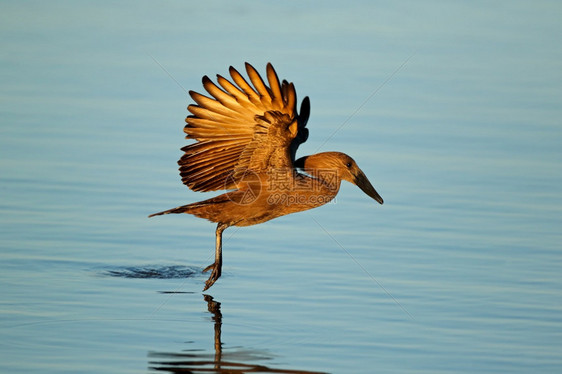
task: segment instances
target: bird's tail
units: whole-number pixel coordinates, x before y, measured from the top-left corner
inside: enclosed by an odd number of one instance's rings
[[[176,214],[183,213],[192,214],[198,217],[210,220],[214,222],[218,222],[215,216],[221,212],[219,206],[230,201],[227,195],[228,194],[224,194],[207,200],[186,205],[181,206],[156,213],[152,214],[147,217],[151,217],[168,214]]]
[[[160,212],[151,214],[147,217],[152,217],[167,214],[173,213],[177,214],[181,213],[185,213],[189,212],[191,203],[187,205],[181,206],[167,210]]]

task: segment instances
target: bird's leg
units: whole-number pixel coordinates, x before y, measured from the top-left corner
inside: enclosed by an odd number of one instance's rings
[[[208,279],[205,283],[204,291],[210,288],[218,279],[221,275],[222,261],[222,232],[230,225],[223,223],[218,223],[216,230],[216,243],[215,258],[215,262],[204,269],[203,272],[206,272],[212,269],[212,271]]]

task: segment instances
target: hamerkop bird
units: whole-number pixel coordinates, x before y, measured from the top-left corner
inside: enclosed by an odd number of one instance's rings
[[[267,85],[253,66],[245,64],[250,83],[232,66],[229,70],[232,82],[217,74],[218,86],[205,75],[202,80],[203,86],[211,98],[190,90],[190,95],[197,105],[188,105],[189,113],[184,130],[187,139],[196,139],[195,143],[182,148],[184,153],[178,162],[182,182],[194,191],[204,191],[229,190],[224,194],[205,200],[153,214],[148,217],[171,213],[188,213],[217,223],[215,261],[203,271],[212,270],[203,290],[212,286],[221,275],[222,261],[222,232],[230,226],[248,226],[262,223],[281,216],[314,208],[326,204],[337,195],[342,179],[355,184],[369,196],[381,204],[383,200],[351,157],[341,152],[325,152],[295,159],[296,149],[309,138],[306,126],[310,112],[310,103],[308,97],[303,98],[299,113],[296,108],[297,98],[293,83],[280,82],[272,64],[267,64]]]

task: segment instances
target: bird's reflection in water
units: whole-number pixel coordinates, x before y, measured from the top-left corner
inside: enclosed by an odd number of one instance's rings
[[[204,300],[207,302],[208,310],[212,315],[212,319],[214,323],[214,353],[209,353],[199,350],[183,351],[179,353],[153,352],[149,353],[150,360],[149,364],[150,370],[174,373],[207,373],[226,374],[263,373],[308,374],[320,374],[321,372],[298,370],[292,370],[275,368],[271,368],[262,364],[251,363],[254,362],[261,362],[272,359],[272,356],[263,351],[253,350],[230,350],[223,352],[221,340],[222,316],[220,308],[221,304],[208,295],[204,295]]]

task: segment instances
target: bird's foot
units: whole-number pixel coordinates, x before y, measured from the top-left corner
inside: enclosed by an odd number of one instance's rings
[[[205,287],[204,287],[203,291],[205,291],[211,287],[219,278],[221,275],[221,270],[222,264],[216,262],[206,267],[203,271],[203,273],[207,272],[212,269],[212,271],[208,279],[205,283]]]

